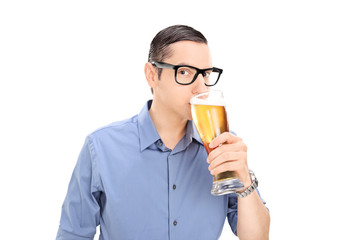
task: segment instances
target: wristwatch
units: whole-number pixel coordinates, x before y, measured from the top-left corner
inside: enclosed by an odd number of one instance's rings
[[[258,181],[253,171],[249,169],[249,173],[252,181],[252,184],[244,191],[240,193],[236,192],[236,195],[241,198],[243,198],[251,194],[258,186]]]

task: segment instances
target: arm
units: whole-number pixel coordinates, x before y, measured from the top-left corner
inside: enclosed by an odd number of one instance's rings
[[[257,191],[254,191],[248,196],[244,198],[238,198],[238,214],[237,231],[239,239],[243,240],[244,239],[269,239],[269,233],[270,217],[269,213],[259,196]]]
[[[235,171],[239,179],[243,182],[245,186],[244,191],[251,184],[251,180],[247,163],[247,146],[243,143],[241,138],[235,136],[230,133],[223,133],[214,139],[210,144],[210,148],[216,148],[209,155],[208,160],[210,173],[214,175],[222,172],[229,171]],[[268,211],[262,202],[258,193],[255,191],[245,198],[238,198],[238,207],[237,232],[239,239],[243,240],[252,239],[269,239],[269,234],[270,216]]]
[[[93,239],[96,232],[96,227],[99,223],[99,212],[100,214],[99,199],[100,193],[97,187],[97,175],[93,165],[94,160],[91,155],[91,143],[89,139],[87,139],[82,149],[69,184],[68,191],[64,202],[62,208],[60,224],[56,239],[61,240],[73,239],[74,240],[85,240]]]

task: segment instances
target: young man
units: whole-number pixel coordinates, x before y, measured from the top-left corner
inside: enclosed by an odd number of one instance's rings
[[[175,25],[160,31],[153,40],[150,47],[149,60],[145,65],[145,73],[146,79],[153,92],[153,100],[148,101],[139,114],[129,119],[106,126],[89,135],[81,152],[71,180],[66,198],[63,205],[60,225],[56,239],[93,239],[97,227],[100,223],[101,232],[100,239],[114,240],[127,239],[219,239],[226,216],[233,231],[241,239],[268,239],[269,227],[269,214],[257,191],[239,195],[231,194],[220,196],[211,196],[212,175],[227,171],[235,171],[247,190],[252,184],[252,177],[249,172],[247,161],[247,148],[242,139],[229,133],[224,133],[213,140],[210,147],[217,148],[208,156],[193,124],[190,109],[190,98],[208,89],[207,75],[199,70],[213,67],[206,38],[199,32],[189,26]],[[186,75],[190,81],[184,82],[178,80]],[[171,66],[188,65],[188,70]]]

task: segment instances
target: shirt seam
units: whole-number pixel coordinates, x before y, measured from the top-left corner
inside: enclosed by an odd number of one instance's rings
[[[90,134],[88,135],[90,136],[99,132],[103,130],[119,127],[123,127],[124,125],[133,124],[137,124],[138,122],[138,115],[133,116],[133,117],[126,120],[122,121],[115,122],[105,126],[99,128],[95,130]]]
[[[88,148],[90,152],[92,168],[93,175],[92,179],[94,183],[94,185],[93,185],[96,190],[99,191],[101,190],[100,185],[100,175],[97,168],[97,163],[96,159],[97,157],[96,148],[94,143],[94,139],[90,136],[88,136]]]

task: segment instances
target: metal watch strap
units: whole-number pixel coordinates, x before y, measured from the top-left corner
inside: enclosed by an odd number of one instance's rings
[[[253,171],[249,169],[249,173],[252,181],[252,184],[244,191],[240,193],[236,192],[236,195],[241,198],[243,198],[251,194],[258,186],[258,181]]]

